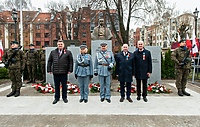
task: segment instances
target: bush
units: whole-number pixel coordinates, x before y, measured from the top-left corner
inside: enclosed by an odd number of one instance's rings
[[[0,68],[0,79],[9,79],[8,70],[5,68]]]

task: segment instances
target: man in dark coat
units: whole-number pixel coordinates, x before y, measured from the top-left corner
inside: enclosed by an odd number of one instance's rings
[[[141,80],[143,84],[143,90],[142,97],[143,95],[143,99],[146,103],[148,101],[146,97],[147,95],[147,80],[150,76],[152,72],[152,60],[150,51],[149,51],[144,48],[144,44],[143,41],[138,41],[137,48],[138,48],[134,53],[134,74],[136,79],[137,85],[137,100],[140,100],[141,92]]]
[[[55,104],[59,101],[60,95],[60,82],[62,85],[62,98],[65,103],[67,103],[68,102],[67,97],[67,86],[66,84],[68,76],[72,71],[73,73],[73,59],[71,51],[68,50],[64,48],[64,44],[62,40],[59,40],[57,43],[57,48],[50,53],[47,66],[47,72],[51,74],[53,73],[55,88],[55,101],[54,99],[53,104]]]
[[[125,85],[127,89],[126,90],[126,99],[130,102],[132,103],[133,102],[131,98],[130,99],[131,91],[131,83],[133,80],[133,53],[129,52],[128,50],[128,46],[127,44],[123,44],[122,49],[122,51],[117,54],[116,59],[116,74],[118,77],[118,81],[120,81],[120,93],[121,95],[120,102],[123,102],[125,98]],[[126,86],[125,84],[126,81]]]

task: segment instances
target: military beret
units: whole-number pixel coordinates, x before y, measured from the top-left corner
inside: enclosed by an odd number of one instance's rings
[[[99,45],[102,46],[106,46],[108,44],[104,42],[103,42]]]
[[[15,41],[13,41],[9,44],[19,44],[19,42]]]
[[[29,46],[34,46],[34,44],[29,44]]]
[[[186,39],[184,38],[180,40],[179,43],[184,42],[182,41],[186,41]]]
[[[88,47],[86,45],[82,45],[81,44],[80,49],[84,49]]]

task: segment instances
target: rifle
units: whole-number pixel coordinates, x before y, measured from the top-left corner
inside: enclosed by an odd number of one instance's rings
[[[192,49],[193,48],[196,46],[194,44],[191,49],[191,50],[188,50],[185,55],[182,61],[181,62],[180,66],[182,67],[187,64],[190,58],[188,58],[190,53],[190,52]]]
[[[8,68],[10,64],[11,63],[14,61],[12,60],[16,55],[18,50],[19,51],[22,47],[21,45],[19,48],[15,50],[9,59],[5,62],[5,66],[3,67]]]

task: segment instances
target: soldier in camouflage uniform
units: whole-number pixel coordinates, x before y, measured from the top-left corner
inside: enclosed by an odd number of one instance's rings
[[[30,44],[29,47],[29,49],[26,54],[26,61],[28,72],[29,77],[29,81],[26,83],[35,83],[36,77],[36,75],[37,71],[36,73],[38,61],[38,54],[36,50],[35,49],[34,44]]]
[[[44,70],[46,70],[45,66],[46,68],[45,63],[45,56],[46,58],[45,53],[46,47],[44,46],[42,46],[42,51],[40,51],[39,56],[39,60],[41,68],[42,76],[43,80],[41,81],[44,82],[46,81],[46,71]]]
[[[185,91],[187,82],[187,79],[190,71],[191,65],[191,60],[189,56],[190,55],[188,55],[186,60],[184,62],[183,60],[186,55],[187,52],[189,52],[189,50],[186,46],[186,41],[187,40],[183,39],[178,43],[180,43],[180,47],[177,48],[173,51],[171,56],[173,61],[175,62],[175,73],[176,83],[175,83],[178,90],[178,95],[180,96],[187,95],[185,96],[190,96],[190,94]]]
[[[5,53],[3,57],[3,61],[4,63],[8,62],[9,64],[8,63],[9,76],[12,83],[11,87],[12,89],[11,94],[10,92],[7,96],[6,94],[7,97],[13,96],[18,97],[20,94],[20,89],[22,85],[22,81],[21,76],[22,78],[22,72],[24,71],[25,65],[25,58],[24,53],[23,51],[19,49],[19,43],[15,41],[14,41],[12,42],[11,43],[11,48],[6,52]],[[15,52],[15,55],[12,54]]]

